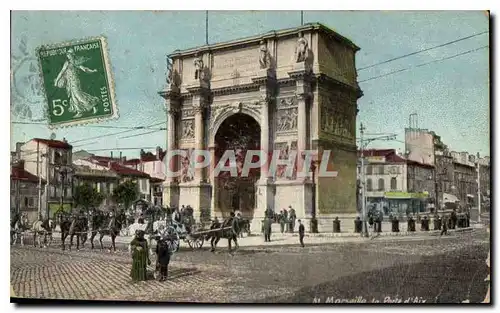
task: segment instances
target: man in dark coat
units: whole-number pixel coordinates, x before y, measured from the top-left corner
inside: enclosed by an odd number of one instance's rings
[[[272,222],[270,218],[268,217],[267,216],[264,220],[264,230],[265,242],[269,242],[271,241],[270,236],[271,238],[271,228]]]
[[[305,233],[305,228],[303,224],[302,224],[300,219],[298,220],[299,226],[298,228],[299,236],[300,245],[303,247],[305,246],[303,240]]]
[[[285,229],[285,218],[283,212],[283,210],[281,210],[278,216],[278,220],[280,224],[280,230],[282,234],[284,233]]]
[[[289,230],[292,234],[294,231],[296,218],[296,214],[294,209],[290,206],[289,207],[289,222],[288,220],[290,227],[289,225]]]
[[[171,239],[167,238],[170,234],[167,232],[166,237],[161,237],[157,244],[156,248],[157,262],[157,266],[159,269],[159,273],[160,277],[159,280],[162,281],[166,280],[168,276],[168,266],[170,261],[170,257],[173,251]]]
[[[448,223],[448,218],[445,216],[443,216],[442,219],[442,230],[440,235],[446,234],[446,235],[448,234],[447,230],[449,225],[448,226],[449,221]]]

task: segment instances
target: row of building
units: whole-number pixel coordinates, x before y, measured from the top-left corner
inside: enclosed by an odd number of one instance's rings
[[[68,211],[74,207],[73,198],[75,187],[87,182],[105,197],[100,206],[100,208],[107,208],[115,206],[112,196],[115,186],[130,179],[136,183],[140,198],[158,205],[162,205],[162,184],[165,178],[165,171],[163,159],[166,153],[159,147],[155,153],[141,151],[139,158],[127,160],[126,157],[118,156],[100,156],[89,153],[84,150],[73,152],[73,147],[65,139],[61,140],[35,138],[27,142],[16,144],[16,151],[11,152],[11,211],[27,213],[30,221],[36,219],[39,211],[44,215],[52,216],[54,212],[61,209]]]
[[[442,142],[440,137],[434,133],[426,130],[419,130],[416,135],[414,131],[406,137],[406,152],[402,153],[393,149],[371,149],[363,151],[364,161],[364,175],[366,191],[367,208],[382,211],[387,215],[396,213],[401,214],[431,211],[436,207],[443,209],[458,206],[463,208],[470,207],[477,207],[480,200],[483,209],[488,211],[490,203],[490,158],[462,152],[449,151],[448,147]],[[421,137],[428,137],[431,139],[423,141]],[[358,169],[360,180],[362,174]],[[430,142],[427,146],[422,142]]]

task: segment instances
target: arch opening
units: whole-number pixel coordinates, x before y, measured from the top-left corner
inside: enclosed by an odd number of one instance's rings
[[[255,185],[260,177],[260,168],[251,169],[248,175],[242,175],[242,171],[248,150],[260,150],[260,136],[261,131],[259,123],[252,117],[244,113],[237,113],[228,117],[222,122],[217,131],[214,138],[215,148],[214,152],[216,164],[221,160],[225,152],[229,150],[233,152],[235,156],[235,161],[233,165],[228,162],[231,160],[225,160],[225,166],[236,167],[237,176],[233,177],[229,171],[223,171],[214,178],[214,196],[215,210],[221,212],[225,215],[238,210],[246,217],[252,217],[254,209],[256,205],[256,189]],[[252,163],[258,161],[258,157],[253,157]]]

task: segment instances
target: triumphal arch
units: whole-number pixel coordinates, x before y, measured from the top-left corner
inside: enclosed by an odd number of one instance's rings
[[[167,178],[164,184],[163,202],[172,206],[191,205],[195,210],[195,218],[199,219],[200,215],[225,216],[234,210],[253,220],[251,228],[258,229],[267,207],[277,212],[290,206],[295,209],[298,217],[306,220],[312,217],[352,216],[356,215],[356,168],[357,164],[356,131],[357,99],[363,95],[356,81],[355,54],[359,49],[354,43],[321,24],[313,23],[296,28],[270,32],[253,37],[174,52],[169,56],[172,61],[167,88],[159,93],[166,100],[167,116],[167,150],[186,150],[186,156],[172,159],[170,167],[181,172],[180,176]],[[243,158],[246,150],[255,149],[266,151],[281,150],[284,158],[292,151],[298,151],[298,159],[304,150],[330,151],[327,167],[337,172],[337,177],[298,177],[295,171],[287,171],[282,168],[272,173],[265,169],[257,170],[247,177],[232,177],[221,174],[216,177],[210,168],[189,169],[191,150],[209,150],[213,160],[218,160],[224,151],[232,148]],[[314,163],[317,172],[321,166],[316,159]]]

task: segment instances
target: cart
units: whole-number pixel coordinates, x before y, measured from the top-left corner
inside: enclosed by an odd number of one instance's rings
[[[190,233],[186,235],[183,239],[188,244],[190,248],[195,249],[201,249],[203,246],[204,242],[210,238],[213,234],[219,231],[222,231],[231,229],[230,225],[229,227],[220,228],[204,230],[198,230]]]

